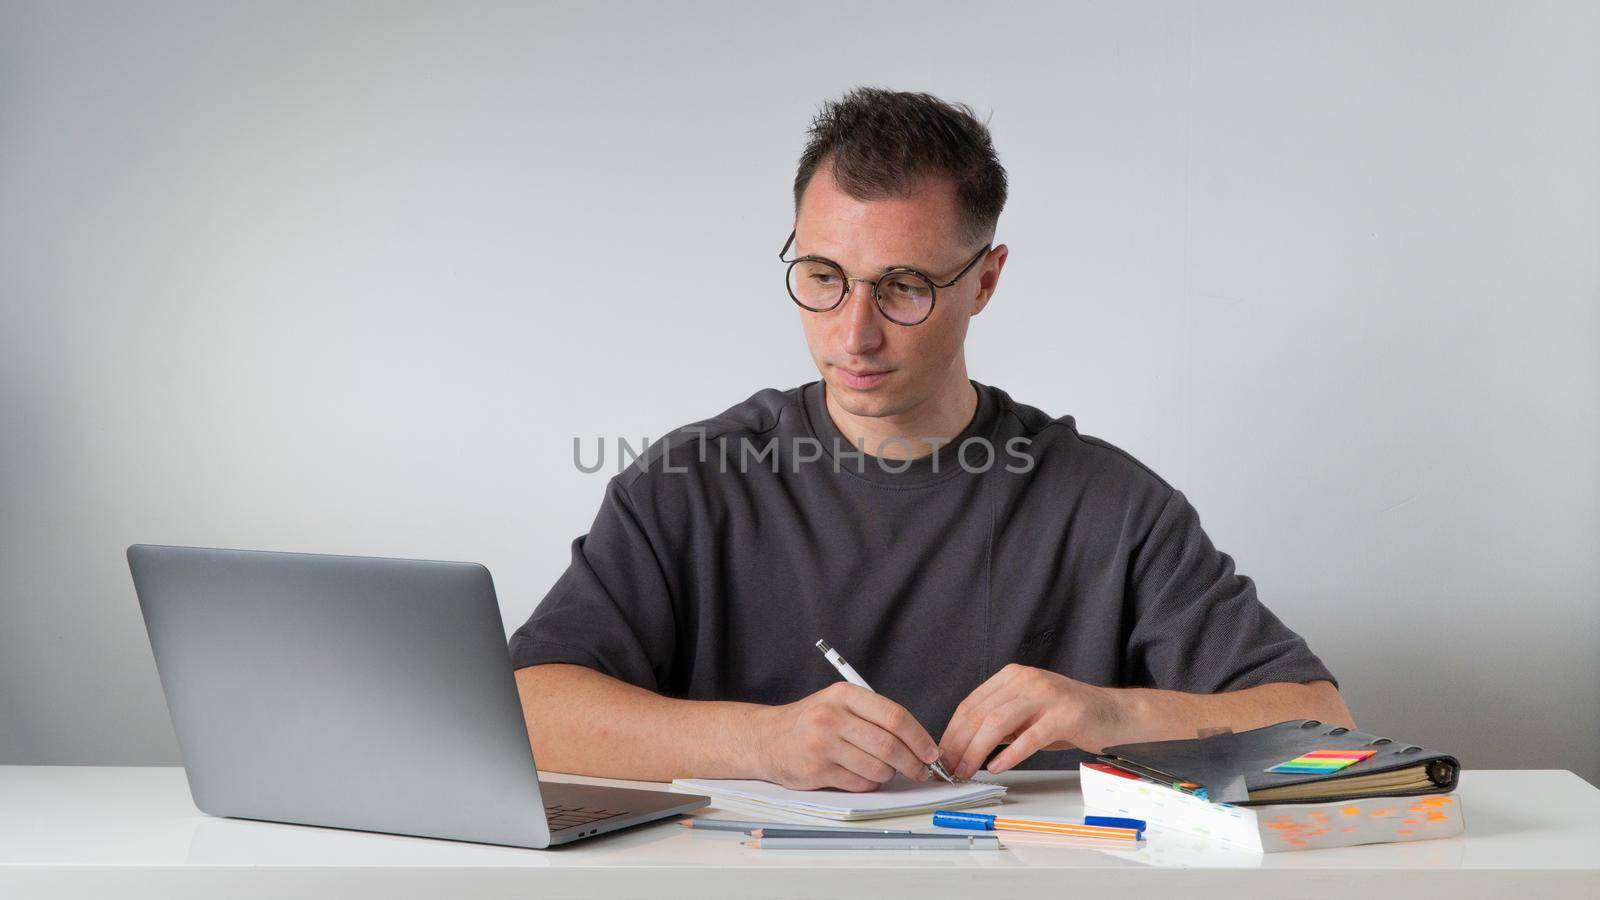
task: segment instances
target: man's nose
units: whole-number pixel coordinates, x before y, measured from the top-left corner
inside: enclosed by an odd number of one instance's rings
[[[852,285],[844,301],[846,335],[843,349],[853,356],[865,355],[878,348],[883,340],[882,322],[874,297],[874,285],[861,281],[855,281]]]

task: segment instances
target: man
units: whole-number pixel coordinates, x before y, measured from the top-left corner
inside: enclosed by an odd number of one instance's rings
[[[532,742],[541,767],[647,781],[689,776],[767,779],[790,787],[871,790],[897,774],[921,781],[937,759],[956,777],[1017,767],[1062,767],[1068,747],[1093,752],[1123,742],[1190,737],[1206,727],[1249,728],[1300,717],[1354,726],[1330,673],[1302,641],[1257,600],[1254,584],[1211,544],[1185,496],[1124,452],[969,378],[962,346],[970,320],[992,301],[1009,250],[991,246],[1007,183],[987,130],[968,110],[922,95],[857,88],[818,115],[795,182],[796,219],[787,281],[821,380],[789,391],[764,390],[714,418],[676,432],[614,479],[590,533],[574,541],[571,566],[510,643]],[[845,683],[813,645],[820,637],[838,649],[880,694]]]

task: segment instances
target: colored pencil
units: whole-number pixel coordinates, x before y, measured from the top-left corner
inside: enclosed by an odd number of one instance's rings
[[[1010,818],[975,812],[940,810],[934,813],[932,820],[935,826],[985,831],[992,830],[1010,830],[1078,837],[1088,837],[1124,841],[1137,841],[1142,837],[1144,821],[1130,819],[1090,820],[1084,823]]]
[[[1140,831],[1136,829],[1087,825],[1072,823],[1003,818],[996,817],[993,827],[998,830],[1012,830],[1118,840],[1135,841],[1139,839]]]

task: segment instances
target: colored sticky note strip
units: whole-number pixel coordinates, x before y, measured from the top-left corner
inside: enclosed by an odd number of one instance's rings
[[[1316,750],[1264,770],[1269,773],[1300,774],[1331,774],[1376,754],[1376,750]]]

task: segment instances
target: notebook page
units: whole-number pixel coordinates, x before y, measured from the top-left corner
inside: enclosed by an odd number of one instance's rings
[[[1005,786],[980,782],[954,784],[933,780],[918,782],[898,776],[875,791],[859,793],[833,789],[806,791],[792,790],[769,782],[754,780],[680,779],[672,784],[683,789],[758,807],[832,819],[848,820],[886,817],[999,802],[1006,792]]]

